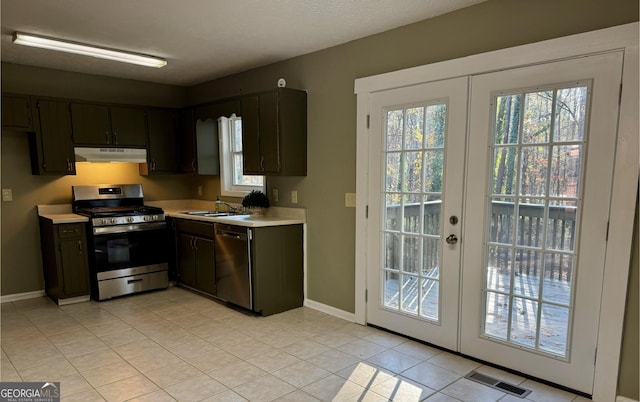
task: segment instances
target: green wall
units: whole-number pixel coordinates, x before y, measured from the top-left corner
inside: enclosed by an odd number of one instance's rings
[[[304,178],[268,178],[268,191],[277,187],[281,199],[292,190],[298,190],[299,205],[308,208],[308,298],[350,312],[354,312],[355,260],[355,210],[344,206],[345,192],[355,192],[356,176],[355,168],[356,142],[356,99],[353,90],[356,78],[422,65],[454,58],[632,22],[638,20],[638,2],[634,0],[591,1],[579,0],[539,0],[533,1],[492,0],[475,6],[335,47],[206,83],[189,89],[189,99],[196,103],[275,87],[278,78],[284,77],[289,87],[307,89],[308,96],[308,176]],[[206,187],[215,187],[214,183],[204,182]],[[291,205],[283,201],[278,205]]]

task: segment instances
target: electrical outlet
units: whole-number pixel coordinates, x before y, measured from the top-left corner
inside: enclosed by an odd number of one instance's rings
[[[203,194],[203,189],[202,185],[199,185],[197,188],[197,190],[198,196],[202,196]]]
[[[291,191],[291,203],[296,204],[298,201],[298,193],[295,189],[294,191]]]
[[[278,202],[279,200],[279,196],[278,189],[273,189],[272,192],[272,197],[274,202]]]
[[[13,200],[12,197],[12,189],[2,189],[2,201],[8,202]]]
[[[345,206],[348,207],[356,207],[356,193],[345,193]]]

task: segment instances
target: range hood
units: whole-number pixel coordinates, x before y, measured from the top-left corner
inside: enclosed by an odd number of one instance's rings
[[[147,154],[146,149],[130,148],[125,148],[75,147],[75,162],[122,162],[143,163],[147,163]]]

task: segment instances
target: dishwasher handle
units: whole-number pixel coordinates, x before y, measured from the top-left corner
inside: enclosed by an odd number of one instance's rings
[[[247,240],[248,238],[246,234],[247,233],[240,233],[232,231],[217,229],[215,233],[216,236],[219,237],[231,238],[241,240]]]

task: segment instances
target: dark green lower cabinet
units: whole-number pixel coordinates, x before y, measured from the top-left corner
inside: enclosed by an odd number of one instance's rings
[[[251,248],[252,256],[253,308],[255,312],[265,316],[282,312],[302,306],[304,297],[303,290],[303,225],[288,225],[286,226],[260,227],[251,229],[253,238]]]
[[[85,223],[54,224],[51,220],[40,217],[41,244],[45,284],[45,290],[48,296],[59,304],[64,304],[65,299],[83,296],[89,296],[90,291],[89,284],[89,271],[85,227]]]
[[[175,219],[176,225],[176,234],[177,256],[176,260],[177,282],[181,284],[210,295],[216,296],[215,269],[215,258],[213,228],[214,224],[182,219]]]
[[[252,272],[251,277],[251,288],[253,299],[252,308],[256,313],[267,316],[303,306],[303,225],[286,225],[279,226],[251,228],[250,256]],[[214,223],[178,218],[172,220],[176,249],[175,267],[176,273],[175,278],[178,284],[212,296],[217,296],[218,286],[223,287],[223,282],[216,283]],[[235,261],[247,261],[245,253],[245,258],[230,258]],[[236,252],[247,252],[245,248]]]

